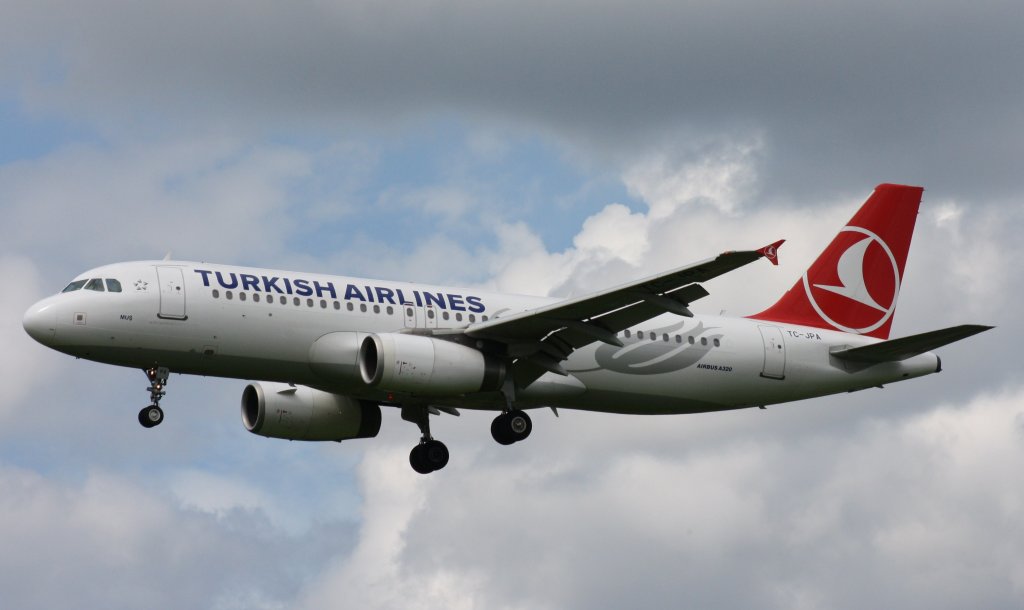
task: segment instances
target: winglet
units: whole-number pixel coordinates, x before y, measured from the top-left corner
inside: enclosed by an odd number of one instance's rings
[[[759,249],[756,252],[768,259],[773,265],[778,265],[778,256],[777,249],[785,242],[785,238]]]

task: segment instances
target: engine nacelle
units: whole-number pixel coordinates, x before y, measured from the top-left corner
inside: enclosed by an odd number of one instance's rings
[[[393,333],[382,333],[368,335],[361,343],[359,354],[359,368],[364,383],[386,390],[427,395],[448,395],[497,390],[501,388],[506,372],[505,364],[500,360],[488,357],[480,351],[460,344],[424,336]]]
[[[361,342],[368,334],[357,332],[333,332],[319,337],[311,346],[308,357],[311,369],[317,374],[326,379],[359,384],[361,380],[358,364],[358,356]]]
[[[378,434],[381,424],[381,412],[378,405],[306,387],[277,383],[252,383],[243,390],[241,403],[242,421],[247,431],[267,437],[294,440],[321,441],[336,441],[355,438],[371,438]]]

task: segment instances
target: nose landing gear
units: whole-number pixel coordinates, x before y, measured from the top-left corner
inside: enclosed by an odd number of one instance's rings
[[[150,383],[149,387],[151,404],[140,411],[138,416],[139,422],[144,428],[151,428],[161,423],[164,418],[164,414],[159,405],[160,400],[166,393],[165,389],[170,373],[169,369],[165,367],[150,367],[144,371]]]

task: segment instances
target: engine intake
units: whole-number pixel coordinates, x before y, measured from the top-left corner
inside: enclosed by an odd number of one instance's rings
[[[449,395],[498,390],[504,381],[506,370],[504,362],[487,356],[476,349],[448,341],[423,336],[392,333],[381,333],[368,335],[362,341],[359,352],[359,368],[363,381],[368,385],[391,391],[407,392],[424,395]]]
[[[378,434],[381,424],[381,412],[378,405],[344,396],[320,391],[313,388],[276,383],[251,383],[243,391],[241,402],[242,422],[248,431],[262,436],[292,440],[323,441],[337,441],[355,438],[371,438]]]

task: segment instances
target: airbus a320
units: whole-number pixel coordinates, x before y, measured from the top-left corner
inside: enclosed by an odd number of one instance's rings
[[[149,404],[137,414],[142,427],[153,428],[165,419],[161,404],[171,372],[252,380],[241,393],[241,419],[247,431],[275,439],[337,441],[377,436],[384,407],[398,409],[402,418],[418,425],[422,437],[410,452],[411,467],[424,474],[443,468],[450,461],[448,447],[431,435],[430,416],[470,409],[498,411],[490,427],[494,440],[506,446],[527,439],[533,427],[528,411],[544,407],[635,414],[682,414],[756,407],[868,388],[939,372],[941,359],[930,351],[992,327],[963,325],[895,339],[889,337],[923,188],[883,183],[874,192],[791,289],[766,311],[743,318],[694,315],[690,305],[707,295],[705,282],[763,258],[777,265],[780,241],[756,250],[726,252],[707,260],[580,297],[557,299],[493,293],[480,290],[170,260],[117,263],[83,272],[60,292],[33,305],[24,315],[23,327],[39,343],[72,356],[144,370],[149,382]]]

